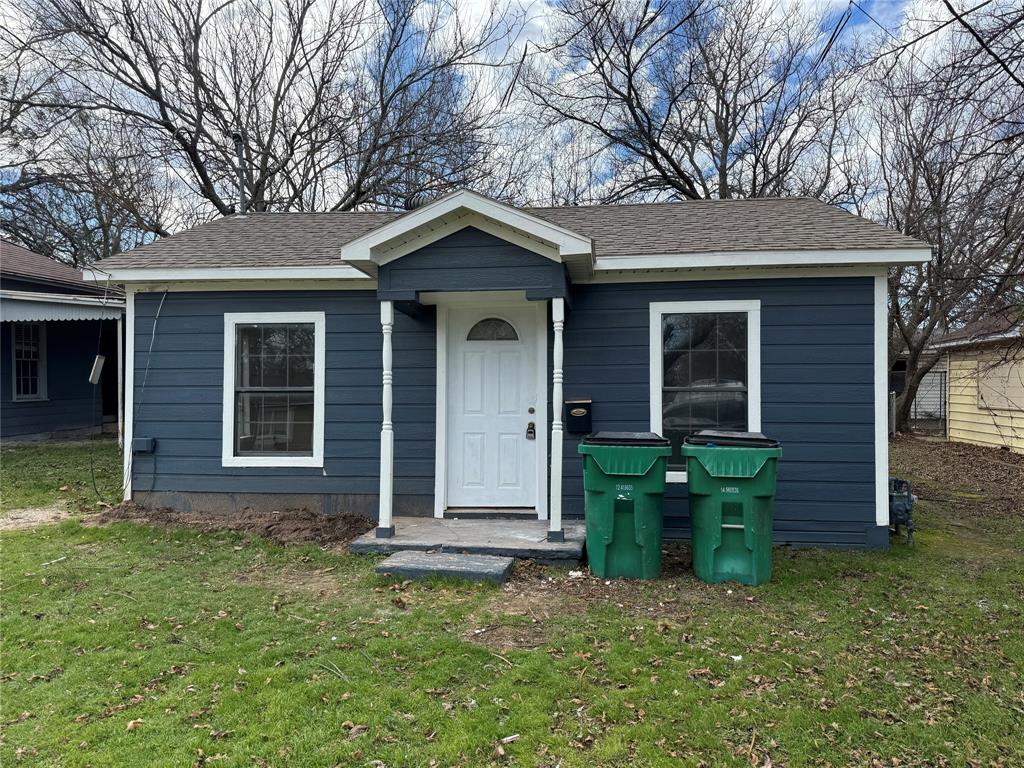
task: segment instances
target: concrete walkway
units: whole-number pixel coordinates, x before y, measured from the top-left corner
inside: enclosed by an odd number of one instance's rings
[[[565,542],[547,542],[547,522],[542,520],[460,519],[441,519],[430,517],[394,517],[395,535],[390,538],[376,538],[374,530],[358,538],[351,545],[351,552],[365,554],[375,553],[386,554],[403,550],[456,552],[522,558],[546,563],[571,565],[579,562],[582,558],[585,535],[583,523],[564,523]]]

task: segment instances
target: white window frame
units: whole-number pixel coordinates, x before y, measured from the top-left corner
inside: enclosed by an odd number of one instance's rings
[[[39,327],[39,357],[37,367],[37,392],[33,395],[19,395],[17,389],[17,349],[16,330],[19,323],[11,322],[11,356],[12,370],[11,374],[12,390],[12,402],[36,402],[48,400],[47,376],[47,324],[43,322],[25,322],[20,325],[27,326],[31,325]]]
[[[650,314],[650,427],[652,432],[662,435],[663,405],[662,401],[663,379],[662,319],[665,314],[685,314],[739,312],[747,312],[747,379],[748,431],[761,432],[761,302],[757,300],[726,301],[651,302],[649,306]],[[667,474],[667,481],[673,483],[687,483],[687,471],[671,470]]]
[[[224,313],[224,374],[223,399],[222,467],[323,467],[324,458],[325,378],[325,312],[265,312],[261,313]],[[284,324],[289,323],[314,324],[314,405],[312,451],[312,456],[268,455],[253,455],[237,456],[234,452],[235,412],[236,326],[251,324]]]

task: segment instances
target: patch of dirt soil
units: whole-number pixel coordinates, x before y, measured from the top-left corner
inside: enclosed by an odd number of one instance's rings
[[[1005,450],[942,440],[901,435],[891,440],[891,475],[910,479],[919,498],[931,501],[954,503],[959,511],[978,516],[1024,517],[1024,456]]]
[[[545,625],[537,623],[511,623],[480,626],[463,633],[463,639],[499,652],[514,649],[533,649],[543,645],[549,640]]]
[[[59,522],[74,516],[61,504],[42,507],[15,509],[0,513],[0,531],[11,531],[28,529]]]
[[[236,580],[241,584],[268,588],[281,593],[310,595],[322,598],[331,598],[341,593],[341,587],[332,567],[316,570],[307,570],[290,567],[282,568],[258,568],[240,573]]]
[[[516,561],[512,580],[502,586],[501,592],[486,603],[479,615],[471,614],[468,618],[471,627],[462,634],[463,639],[496,651],[518,648],[534,648],[544,645],[549,639],[549,621],[553,615],[563,614],[567,609],[569,595],[558,587],[559,583],[549,579],[544,568],[529,561]]]
[[[549,627],[553,617],[581,614],[590,608],[606,607],[617,613],[633,617],[657,620],[659,627],[685,623],[692,618],[694,605],[727,599],[739,610],[757,610],[746,589],[738,585],[706,585],[696,579],[690,570],[691,554],[689,545],[683,542],[668,542],[664,548],[662,579],[651,581],[616,579],[606,580],[593,576],[585,566],[565,572],[552,570],[527,561],[517,561],[511,579],[478,611],[468,617],[469,628],[461,634],[464,639],[495,650],[540,646],[554,640]],[[732,591],[723,596],[725,588]]]
[[[168,527],[186,527],[201,531],[229,530],[259,535],[281,545],[312,543],[345,547],[356,537],[374,528],[374,522],[362,515],[347,513],[326,515],[303,509],[295,509],[266,513],[247,508],[237,512],[216,513],[195,511],[183,512],[171,509],[151,509],[131,504],[125,504],[89,517],[85,524],[100,525],[125,521]]]

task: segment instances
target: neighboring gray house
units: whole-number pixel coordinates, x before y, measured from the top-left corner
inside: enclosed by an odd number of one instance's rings
[[[74,436],[99,432],[106,423],[116,429],[121,398],[119,392],[119,331],[125,305],[120,290],[109,291],[105,286],[83,281],[82,273],[72,267],[0,239],[0,437],[7,440]],[[89,380],[97,353],[104,356],[105,362],[99,383],[95,388]]]
[[[547,520],[552,539],[560,538],[563,518],[584,514],[578,439],[565,430],[563,401],[592,400],[592,430],[654,430],[674,442],[665,512],[667,536],[687,536],[686,472],[678,448],[688,431],[716,426],[765,432],[783,442],[774,530],[778,542],[882,548],[888,541],[886,378],[886,267],[929,260],[929,246],[810,198],[768,199],[558,208],[514,208],[463,190],[408,212],[250,214],[221,219],[103,262],[110,278],[126,287],[128,312],[127,497],[152,505],[357,510],[378,518],[380,536],[392,533],[396,515],[445,515],[466,510],[515,511]]]

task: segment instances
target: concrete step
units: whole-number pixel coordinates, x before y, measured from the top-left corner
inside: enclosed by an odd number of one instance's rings
[[[350,551],[354,554],[387,554],[409,550],[425,552],[435,551],[527,559],[546,564],[575,566],[582,560],[586,532],[582,524],[575,522],[564,524],[564,541],[548,541],[547,521],[483,520],[458,520],[417,517],[395,517],[394,522],[395,534],[387,538],[377,538],[373,530],[351,542]]]
[[[405,550],[394,553],[375,567],[375,572],[382,574],[388,574],[410,579],[424,579],[434,577],[456,578],[472,581],[489,581],[500,585],[506,582],[511,572],[514,560],[510,557],[503,557],[443,552],[426,552]]]

